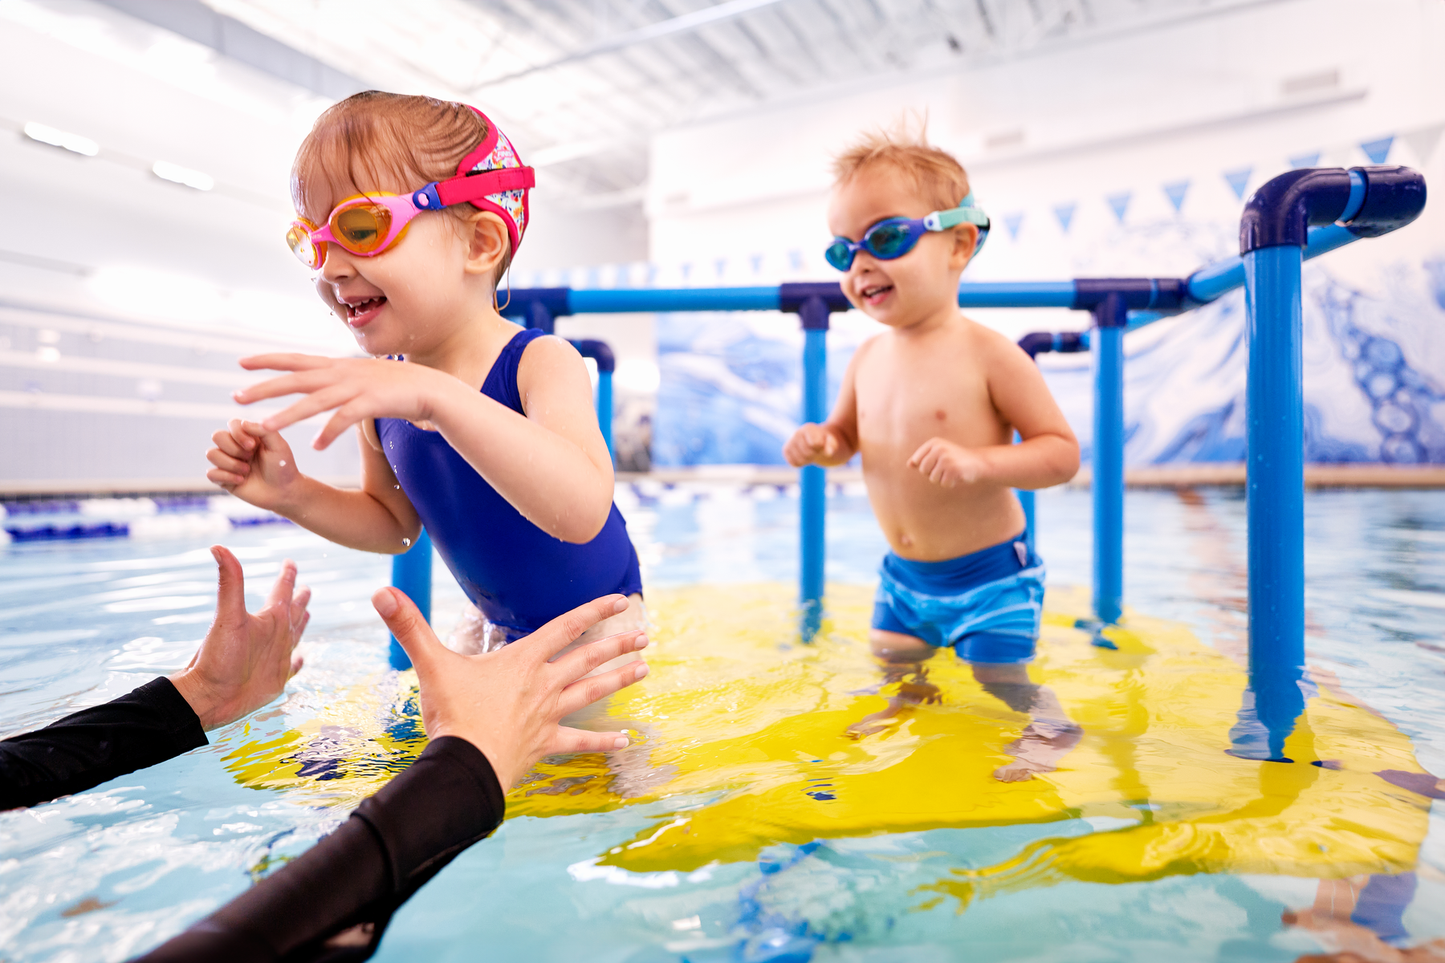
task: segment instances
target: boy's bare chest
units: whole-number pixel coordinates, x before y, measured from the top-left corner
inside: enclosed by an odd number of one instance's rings
[[[860,440],[865,446],[910,447],[937,435],[964,444],[990,444],[1003,427],[989,394],[986,375],[976,357],[961,344],[945,343],[907,351],[893,349],[871,352],[856,371],[857,413]]]

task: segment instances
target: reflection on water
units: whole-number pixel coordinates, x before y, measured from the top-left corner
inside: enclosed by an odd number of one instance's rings
[[[1073,628],[1089,578],[1088,493],[1046,493],[1039,498],[1040,544],[1053,588],[1034,681],[1047,684],[1085,734],[1055,772],[1011,784],[995,778],[1028,722],[947,654],[926,662],[927,679],[881,680],[865,644],[871,573],[885,549],[861,498],[835,498],[830,519],[830,620],[818,645],[798,646],[791,620],[797,501],[770,493],[721,488],[624,493],[620,500],[644,561],[657,633],[650,678],[616,698],[610,712],[646,723],[645,778],[601,757],[545,764],[512,796],[511,817],[495,839],[464,854],[396,917],[382,959],[472,959],[483,945],[496,958],[659,960],[1006,959],[1287,960],[1338,949],[1381,960],[1445,935],[1445,832],[1428,808],[1445,765],[1439,612],[1445,605],[1445,506],[1435,493],[1315,494],[1308,499],[1309,671],[1289,719],[1248,711],[1244,650],[1243,499],[1224,493],[1130,493],[1126,593],[1133,611],[1107,651]],[[234,533],[256,601],[287,554],[316,589],[308,665],[284,703],[215,735],[211,747],[70,799],[0,819],[0,940],[13,960],[125,957],[160,940],[306,847],[420,749],[412,677],[387,669],[385,635],[365,600],[386,575],[386,560],[344,551],[290,528]],[[199,544],[124,542],[13,546],[0,555],[0,729],[12,731],[121,692],[187,658],[205,625],[212,572]],[[456,587],[439,577],[435,616],[442,632],[462,611]],[[931,686],[928,697],[909,698],[909,684]]]

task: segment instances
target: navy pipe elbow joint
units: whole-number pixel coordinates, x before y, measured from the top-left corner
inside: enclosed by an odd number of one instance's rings
[[[1072,331],[1054,333],[1046,332],[1035,332],[1027,334],[1019,340],[1018,345],[1032,358],[1036,358],[1038,354],[1051,352],[1060,353],[1076,353],[1088,350],[1087,342],[1082,332]]]
[[[1418,172],[1395,166],[1345,169],[1306,169],[1287,172],[1262,185],[1247,201],[1241,220],[1240,249],[1242,255],[1267,247],[1288,245],[1302,247],[1307,243],[1308,227],[1333,224],[1351,208],[1352,192],[1363,179],[1364,197],[1345,226],[1358,237],[1378,236],[1406,225],[1420,214],[1425,202],[1425,181]]]
[[[592,339],[579,339],[571,341],[573,345],[584,358],[591,358],[595,360],[599,373],[609,373],[615,371],[615,356],[609,345],[603,341]]]
[[[564,287],[552,288],[534,288],[512,289],[506,297],[508,301],[499,311],[503,316],[531,327],[539,328],[550,333],[554,331],[553,321],[558,317],[570,315],[569,289]]]
[[[1363,175],[1365,182],[1365,198],[1358,212],[1344,226],[1357,237],[1376,237],[1403,227],[1417,218],[1425,206],[1427,193],[1424,177],[1417,171],[1401,166],[1376,166],[1351,169]]]

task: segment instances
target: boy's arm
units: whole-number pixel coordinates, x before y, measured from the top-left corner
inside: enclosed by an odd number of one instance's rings
[[[855,368],[870,342],[866,342],[859,346],[845,371],[834,407],[827,420],[820,425],[806,424],[799,427],[784,446],[784,457],[792,467],[802,467],[809,464],[825,467],[835,467],[847,463],[858,450],[855,374]]]
[[[917,450],[908,463],[938,483],[950,488],[960,483],[987,483],[1029,490],[1045,488],[1064,483],[1078,472],[1080,446],[1033,360],[1007,338],[985,328],[983,360],[990,398],[1002,421],[1012,426],[1022,440],[1018,443],[966,449],[944,439],[932,438]]]

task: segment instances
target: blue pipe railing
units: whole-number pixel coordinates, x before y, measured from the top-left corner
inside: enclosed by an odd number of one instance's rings
[[[1249,704],[1263,717],[1291,719],[1292,705],[1267,694],[1266,680],[1288,678],[1303,661],[1302,443],[1299,373],[1299,264],[1362,237],[1377,236],[1410,223],[1424,207],[1425,185],[1419,173],[1398,167],[1292,171],[1265,184],[1248,202],[1241,228],[1241,254],[1209,265],[1184,278],[1083,279],[1053,282],[969,282],[959,285],[960,307],[1057,307],[1090,312],[1096,331],[1028,334],[1019,343],[1029,353],[1095,351],[1096,391],[1094,454],[1094,606],[1101,623],[1117,622],[1123,605],[1123,336],[1126,331],[1210,302],[1239,287],[1246,287],[1251,349],[1249,381],[1249,461],[1251,678],[1260,682]],[[776,310],[798,314],[804,331],[804,418],[816,422],[826,419],[826,335],[830,313],[851,308],[837,283],[797,283],[774,286],[715,288],[585,290],[546,288],[513,290],[506,316],[551,332],[556,317],[584,313]],[[801,471],[799,587],[805,637],[817,631],[824,585],[825,521],[824,472],[811,466]],[[1021,493],[1033,537],[1032,494]],[[599,418],[604,414],[599,358]]]

